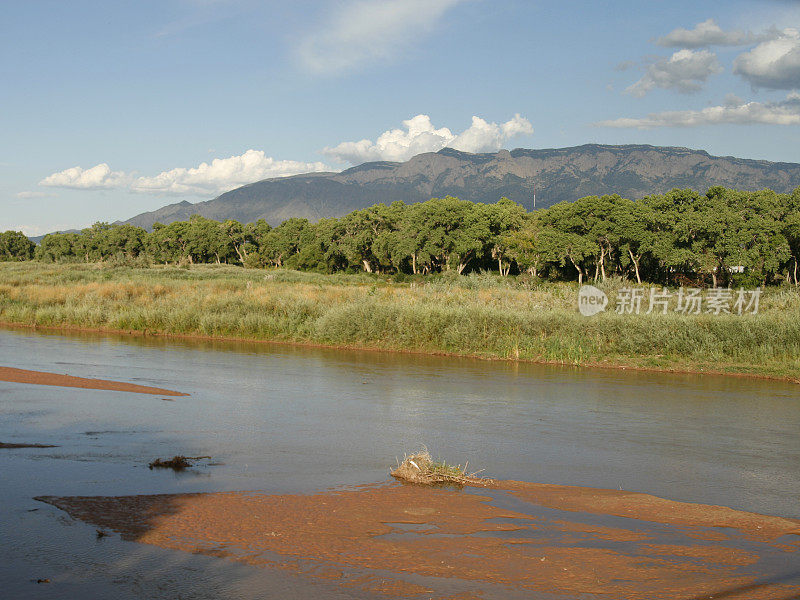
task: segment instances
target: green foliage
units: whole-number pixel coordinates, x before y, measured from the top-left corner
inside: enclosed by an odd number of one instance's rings
[[[0,234],[0,261],[21,261],[33,259],[35,246],[22,232],[8,230]]]
[[[590,196],[527,214],[523,207],[505,198],[494,204],[473,203],[449,196],[411,205],[398,202],[377,205],[342,216],[311,223],[306,219],[292,218],[273,228],[263,220],[244,225],[234,220],[219,222],[195,215],[188,221],[154,225],[152,233],[134,226],[97,223],[77,234],[48,234],[34,252],[37,259],[47,262],[85,262],[114,261],[119,264],[152,263],[183,265],[202,263],[234,264],[252,268],[284,268],[325,273],[354,272],[395,275],[396,280],[446,273],[465,274],[489,269],[503,276],[526,273],[533,278],[604,281],[615,278],[670,285],[732,285],[742,281],[760,285],[784,282],[797,284],[800,269],[800,187],[791,194],[778,194],[768,190],[748,193],[714,186],[705,194],[679,189],[633,201],[616,195]],[[31,258],[30,244],[20,233],[8,232],[0,235],[0,260],[23,260]]]

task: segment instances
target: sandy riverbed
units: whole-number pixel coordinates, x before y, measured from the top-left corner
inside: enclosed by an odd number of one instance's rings
[[[186,396],[189,394],[155,387],[105,380],[79,377],[63,374],[36,371],[0,366],[0,381],[19,383],[90,389],[98,390],[117,391],[173,396]]]
[[[208,554],[254,565],[269,565],[339,582],[386,597],[439,598],[519,598],[540,594],[564,594],[566,598],[614,598],[618,600],[690,600],[714,597],[756,600],[784,600],[799,595],[800,521],[737,511],[723,507],[673,502],[644,494],[517,482],[496,482],[491,488],[463,490],[423,487],[388,483],[303,495],[273,495],[249,492],[111,497],[46,497],[41,499],[90,524],[119,534],[125,539],[188,552]]]

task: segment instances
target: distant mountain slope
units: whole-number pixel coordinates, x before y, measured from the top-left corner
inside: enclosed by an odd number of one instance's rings
[[[36,244],[39,244],[46,234],[35,236],[27,236],[30,240]],[[74,229],[70,229],[66,230],[60,231],[57,233],[78,233],[82,230]]]
[[[218,220],[232,218],[246,223],[262,218],[274,225],[290,217],[304,217],[313,221],[326,217],[337,216],[378,203],[390,203],[396,200],[412,203],[449,195],[477,202],[494,202],[505,196],[532,210],[534,183],[538,207],[545,207],[564,200],[574,200],[583,196],[615,193],[634,199],[676,188],[691,188],[703,192],[715,185],[748,190],[770,188],[779,192],[788,192],[800,185],[800,164],[712,156],[704,151],[683,148],[640,145],[604,145],[591,144],[570,148],[533,150],[519,149],[488,154],[471,154],[449,149],[418,155],[403,163],[387,162],[366,163],[339,173],[319,173],[264,180],[229,191],[212,200],[194,204],[183,202],[136,216],[125,222],[149,228],[156,222],[166,223],[188,219],[193,213]]]

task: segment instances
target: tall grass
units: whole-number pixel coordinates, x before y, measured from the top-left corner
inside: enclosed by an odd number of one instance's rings
[[[0,321],[35,326],[80,327],[142,332],[313,343],[340,346],[449,353],[498,358],[526,359],[576,364],[599,364],[732,372],[795,377],[800,370],[800,294],[792,288],[765,291],[759,315],[618,315],[610,311],[588,319],[577,312],[577,285],[480,274],[468,277],[444,276],[398,283],[377,275],[329,275],[216,266],[134,268],[99,265],[48,265],[29,263],[0,263]],[[609,292],[622,282],[608,281]]]

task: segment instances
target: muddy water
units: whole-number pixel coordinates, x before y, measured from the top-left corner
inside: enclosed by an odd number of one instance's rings
[[[426,444],[434,454],[484,470],[493,477],[646,492],[676,500],[724,505],[748,511],[800,518],[800,386],[759,380],[590,370],[381,353],[336,351],[272,345],[173,341],[103,336],[66,336],[0,331],[0,365],[126,382],[187,392],[191,396],[173,398],[118,392],[0,383],[0,442],[54,444],[57,448],[0,449],[0,536],[3,546],[0,587],[12,597],[51,598],[268,597],[358,598],[358,592],[299,577],[121,541],[115,536],[97,538],[93,528],[31,498],[35,496],[82,496],[254,490],[291,494],[383,480],[396,456]],[[212,463],[182,474],[147,470],[148,461],[177,454],[213,456]]]

